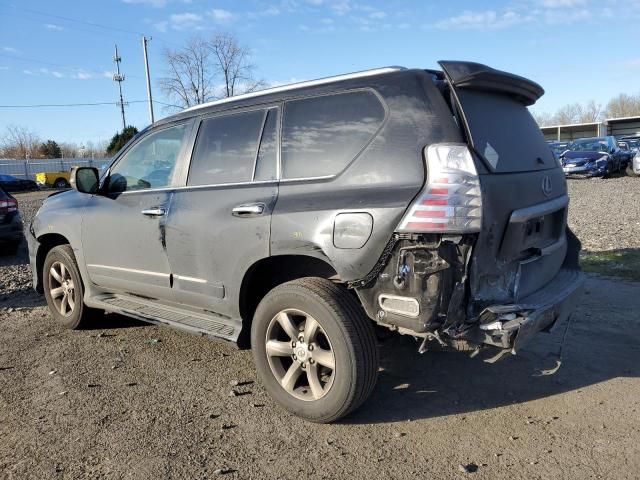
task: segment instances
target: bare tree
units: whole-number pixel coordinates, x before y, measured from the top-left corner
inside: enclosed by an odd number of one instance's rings
[[[254,80],[253,73],[255,68],[249,61],[249,49],[240,45],[235,36],[225,33],[220,33],[209,39],[194,36],[185,47],[175,50],[164,50],[164,58],[167,65],[167,75],[159,80],[161,90],[175,103],[185,108],[217,99],[258,90],[264,86],[264,81]]]
[[[622,93],[611,99],[608,103],[606,109],[606,113],[609,118],[617,118],[635,116],[640,115],[640,95],[631,95]]]
[[[15,125],[8,125],[6,129],[5,133],[0,140],[2,149],[3,156],[11,158],[24,159],[34,157],[41,142],[41,140],[37,133],[31,130],[27,127]]]
[[[539,112],[531,111],[531,113],[533,117],[537,124],[541,127],[552,125],[554,120],[552,115],[547,112]]]

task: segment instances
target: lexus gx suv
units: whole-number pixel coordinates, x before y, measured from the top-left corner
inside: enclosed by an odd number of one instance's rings
[[[30,227],[29,244],[35,289],[44,294],[55,322],[77,329],[99,312],[112,312],[251,347],[258,377],[276,402],[290,412],[315,422],[334,422],[362,404],[374,389],[378,367],[375,327],[422,339],[422,352],[432,343],[495,356],[518,352],[538,331],[546,331],[569,316],[583,281],[578,265],[579,242],[566,226],[568,199],[564,174],[527,109],[544,93],[538,83],[473,62],[441,61],[441,70],[384,68],[279,87],[196,106],[154,123],[129,142],[100,176],[95,168],[75,168],[70,177],[73,189],[48,197]]]

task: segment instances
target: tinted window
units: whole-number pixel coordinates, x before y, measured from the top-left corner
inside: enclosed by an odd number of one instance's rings
[[[283,178],[294,178],[324,176],[337,174],[344,169],[370,140],[383,121],[385,113],[383,107],[377,97],[372,92],[353,92],[342,94],[290,101],[285,104],[282,149],[282,158]]]
[[[256,169],[254,177],[255,180],[271,180],[276,179],[277,157],[277,109],[271,109],[268,113],[262,136],[256,165]]]
[[[457,93],[468,124],[474,147],[487,161],[494,172],[514,172],[539,170],[555,168],[557,164],[545,142],[539,127],[525,106],[517,100],[509,96],[498,93],[464,89],[458,89]]]
[[[189,185],[201,185],[244,182],[252,180],[260,135],[265,118],[265,110],[249,112],[205,119],[201,124],[192,159],[188,182]]]
[[[186,125],[179,125],[148,134],[130,148],[111,170],[108,189],[111,192],[119,192],[152,188],[161,188],[171,185],[172,176],[185,135]]]

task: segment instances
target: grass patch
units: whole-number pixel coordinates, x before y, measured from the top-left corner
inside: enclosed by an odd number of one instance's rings
[[[622,279],[640,282],[640,249],[621,249],[616,250],[589,252],[582,252],[580,259],[581,266],[584,271],[605,276],[622,278]]]

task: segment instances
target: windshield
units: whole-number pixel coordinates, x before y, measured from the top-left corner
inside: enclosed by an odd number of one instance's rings
[[[589,138],[575,141],[569,145],[568,149],[573,151],[608,152],[609,149],[607,140],[603,138]]]

